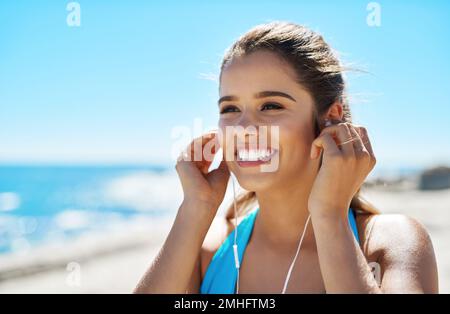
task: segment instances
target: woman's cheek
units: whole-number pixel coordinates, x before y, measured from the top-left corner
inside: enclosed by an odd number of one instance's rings
[[[284,161],[288,164],[294,160],[298,163],[300,160],[298,159],[306,159],[309,155],[310,146],[312,142],[310,132],[307,128],[301,127],[300,128],[298,123],[297,125],[287,125],[284,127],[280,127],[280,145],[283,155],[287,160]]]

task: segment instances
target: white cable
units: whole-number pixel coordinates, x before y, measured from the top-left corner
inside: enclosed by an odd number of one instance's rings
[[[233,174],[230,173],[231,181],[232,179],[233,197],[234,209],[235,223],[235,227],[234,242],[233,249],[235,261],[235,265],[237,272],[236,289],[236,293],[238,293],[239,289],[239,277],[240,265],[238,253],[237,240],[237,231],[238,233],[237,225],[238,227],[237,218],[237,209],[236,200],[235,183]]]
[[[309,214],[302,233],[295,256],[291,264],[285,280],[284,286],[282,292],[282,294],[285,294],[287,287],[291,274],[292,271],[297,258],[300,251],[301,245],[303,241],[310,218],[310,216]]]

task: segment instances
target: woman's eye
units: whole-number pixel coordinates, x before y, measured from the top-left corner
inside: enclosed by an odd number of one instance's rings
[[[261,110],[277,110],[282,109],[284,108],[280,105],[275,103],[267,103],[262,106]]]
[[[233,106],[229,105],[231,106],[226,106],[219,112],[222,114],[232,112],[239,112],[239,109],[235,106]]]

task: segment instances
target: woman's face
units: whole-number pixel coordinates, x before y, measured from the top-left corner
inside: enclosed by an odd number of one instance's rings
[[[266,51],[258,51],[249,55],[233,59],[223,70],[221,74],[219,108],[220,114],[219,127],[222,134],[221,143],[224,153],[224,157],[230,170],[234,173],[242,187],[247,190],[260,191],[282,186],[304,179],[311,175],[313,161],[309,158],[311,145],[314,138],[312,115],[314,103],[311,95],[296,82],[296,76],[293,68],[272,52]],[[241,130],[253,126],[256,132],[241,132],[239,137],[236,133],[229,132],[231,126]],[[268,140],[266,147],[257,146],[263,134],[261,126],[267,127],[264,131]],[[257,155],[252,155],[251,149],[269,148],[264,154],[257,150]],[[265,161],[266,168],[272,171],[262,171],[261,159]],[[267,166],[275,161],[279,161],[276,168]],[[274,132],[277,126],[279,135]],[[248,144],[253,142],[257,147]],[[253,139],[249,134],[254,134]],[[247,162],[242,160],[254,160]],[[245,155],[247,150],[249,156]]]

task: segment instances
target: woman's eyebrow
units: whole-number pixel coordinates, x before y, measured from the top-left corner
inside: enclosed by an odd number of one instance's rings
[[[293,97],[286,93],[278,91],[263,91],[255,94],[254,93],[254,98],[259,98],[274,97],[274,96],[287,98],[295,102],[297,101],[293,98]],[[224,96],[219,99],[218,104],[220,105],[221,102],[226,101],[237,101],[239,98],[235,96]]]
[[[293,98],[293,97],[286,93],[278,91],[264,91],[262,92],[256,93],[254,96],[254,98],[261,98],[270,97],[274,97],[274,96],[287,98],[295,102],[297,101]]]
[[[218,104],[219,106],[221,102],[228,101],[237,101],[239,98],[235,96],[225,96],[221,97],[218,101]]]

